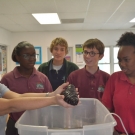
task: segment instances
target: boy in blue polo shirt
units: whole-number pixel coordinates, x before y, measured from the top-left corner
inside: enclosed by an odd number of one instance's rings
[[[38,69],[41,72],[47,76],[52,86],[53,90],[57,89],[57,87],[64,83],[66,80],[68,76],[71,72],[76,70],[79,69],[77,65],[71,62],[66,60],[65,57],[68,52],[68,44],[66,40],[60,37],[56,38],[51,42],[50,48],[50,51],[52,54],[54,58],[53,58],[47,62],[40,65]]]

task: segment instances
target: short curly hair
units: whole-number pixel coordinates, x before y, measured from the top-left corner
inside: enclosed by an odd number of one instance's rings
[[[25,46],[30,46],[34,47],[32,44],[26,41],[21,41],[23,42],[18,43],[13,50],[12,55],[12,59],[14,62],[18,62],[16,58],[16,55],[19,56],[23,48],[27,47]]]
[[[96,48],[99,52],[99,54],[104,54],[105,45],[104,47],[104,45],[99,39],[95,38],[96,39],[88,39],[82,46],[84,51],[85,46],[87,48],[91,48],[89,49],[93,48],[91,49]]]
[[[50,48],[50,52],[52,52],[54,47],[58,45],[65,47],[66,53],[68,53],[68,43],[67,42],[64,38],[58,37],[54,39],[51,43]]]
[[[121,46],[134,46],[135,48],[135,34],[132,32],[125,32],[125,33],[121,35],[121,36],[117,42],[116,46],[120,47]]]

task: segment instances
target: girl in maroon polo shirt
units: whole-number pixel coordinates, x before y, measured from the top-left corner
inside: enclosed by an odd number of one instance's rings
[[[135,135],[135,34],[131,32],[127,32],[123,34],[122,35],[119,40],[118,39],[117,45],[119,48],[118,55],[118,59],[119,65],[122,71],[117,72],[112,74],[106,86],[103,96],[102,100],[104,105],[112,112],[113,112],[120,116],[129,135]],[[117,117],[114,116],[117,122],[117,124],[115,128],[117,132],[121,135],[125,135],[125,130],[124,130],[120,121]]]
[[[52,87],[47,77],[42,73],[36,70],[34,66],[36,61],[36,53],[35,49],[33,45],[25,41],[22,41],[24,42],[20,42],[17,46],[16,45],[12,53],[12,60],[15,62],[19,63],[20,65],[15,67],[12,71],[8,73],[1,79],[1,83],[5,84],[8,88],[14,92],[21,94],[26,93],[45,93],[52,92]],[[17,130],[14,126],[16,121],[19,119],[23,112],[20,112],[16,113],[10,113],[9,119],[7,123],[6,134],[7,135],[18,135]],[[42,97],[42,94],[41,95]],[[45,94],[44,95],[45,97]]]

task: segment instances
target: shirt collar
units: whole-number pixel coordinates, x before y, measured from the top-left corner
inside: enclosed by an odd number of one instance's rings
[[[16,66],[13,71],[15,78],[18,78],[23,77],[18,70],[18,67],[20,66]],[[33,72],[31,76],[34,75],[38,74],[36,72],[36,68],[34,66],[33,71]]]
[[[91,79],[95,79],[96,83],[96,85],[97,85],[99,90],[102,91],[103,91],[105,86],[105,81],[104,83],[105,79],[104,81],[103,77],[101,77],[101,74],[102,72],[99,68],[98,66],[98,70],[93,74],[89,73],[84,66],[85,73],[86,71],[86,76],[90,78]]]
[[[49,71],[53,70],[53,58],[50,62],[49,69]],[[64,69],[66,65],[65,62],[66,64],[65,60],[65,58],[62,65],[63,66],[59,69],[61,70],[65,70]]]
[[[98,66],[98,70],[93,74],[92,74],[86,70],[86,66],[85,65],[84,69],[86,73],[87,76],[89,77],[93,77],[97,78],[100,74],[100,70]]]
[[[53,70],[53,58],[50,62],[49,68],[49,72],[51,70]]]
[[[128,78],[123,71],[121,71],[120,78],[121,80],[126,81],[129,83],[131,83]]]

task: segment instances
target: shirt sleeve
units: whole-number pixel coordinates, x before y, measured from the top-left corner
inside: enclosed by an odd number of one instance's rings
[[[0,97],[4,97],[2,96],[9,90],[5,85],[0,83]]]
[[[69,82],[69,84],[73,84],[73,72],[71,73],[70,74],[67,79],[66,82]]]
[[[108,81],[105,87],[105,88],[102,98],[102,102],[108,109],[113,110],[114,109],[113,104],[113,99],[115,87],[113,86],[115,86],[114,83],[115,78],[114,80],[113,76],[111,76]]]

